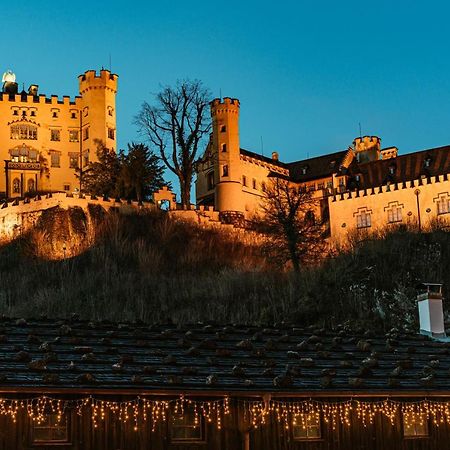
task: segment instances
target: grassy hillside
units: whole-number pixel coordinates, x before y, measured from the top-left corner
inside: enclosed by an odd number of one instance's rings
[[[219,233],[169,219],[167,215],[154,213],[123,216],[98,212],[88,215],[75,208],[69,211],[53,210],[45,214],[34,231],[0,248],[0,314],[28,317],[42,315],[63,317],[75,312],[86,318],[97,320],[143,320],[148,322],[177,321],[203,321],[267,323],[294,321],[300,324],[332,325],[351,320],[365,326],[388,328],[401,324],[416,327],[415,286],[419,281],[441,281],[450,287],[450,233],[442,231],[424,234],[400,231],[354,245],[352,250],[324,261],[320,266],[304,269],[299,276],[283,272],[271,264],[271,255],[256,247],[250,247]],[[48,259],[53,254],[70,253],[76,246],[78,255],[57,260]]]

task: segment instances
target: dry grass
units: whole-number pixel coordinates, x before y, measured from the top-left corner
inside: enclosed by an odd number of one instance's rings
[[[98,320],[143,320],[147,322],[185,322],[206,321],[252,323],[262,324],[286,321],[330,326],[348,320],[381,328],[390,327],[399,323],[415,326],[415,284],[420,281],[441,281],[450,287],[450,233],[440,230],[424,234],[402,230],[363,242],[355,241],[352,250],[325,261],[318,267],[303,269],[299,275],[282,272],[271,266],[270,259],[260,248],[249,246],[216,232],[173,220],[164,214],[137,214],[126,216],[93,214],[83,217],[75,210],[76,217],[60,221],[57,216],[63,212],[53,211],[51,228],[42,223],[30,234],[0,248],[0,314],[29,317],[42,315],[64,318],[75,312],[86,318]],[[46,259],[50,252],[57,251],[66,240],[77,250],[78,256],[59,260]]]

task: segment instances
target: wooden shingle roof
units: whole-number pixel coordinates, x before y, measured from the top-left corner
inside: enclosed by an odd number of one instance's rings
[[[385,335],[359,334],[343,328],[334,332],[323,330],[308,330],[291,326],[269,327],[200,324],[177,327],[173,325],[148,325],[141,323],[114,324],[107,322],[88,322],[75,319],[63,321],[10,319],[4,317],[0,322],[0,392],[15,392],[67,390],[77,392],[102,390],[111,393],[126,391],[151,392],[167,391],[220,392],[288,392],[294,395],[308,395],[334,392],[377,393],[406,391],[410,393],[432,390],[438,392],[450,392],[450,344],[434,341],[419,335],[406,335],[394,330]]]

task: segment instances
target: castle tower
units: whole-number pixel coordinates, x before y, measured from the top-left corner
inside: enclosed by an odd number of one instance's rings
[[[379,160],[381,156],[381,139],[376,136],[365,136],[361,137],[356,137],[353,143],[355,154],[357,161],[361,163]]]
[[[116,120],[115,98],[117,91],[117,83],[118,75],[112,74],[109,70],[101,69],[99,76],[95,70],[90,70],[79,76],[79,91],[82,98],[80,112],[81,110],[81,138],[83,158],[83,167],[87,162],[97,160],[97,146],[94,141],[98,139],[104,142],[107,148],[117,151]]]
[[[212,136],[212,143],[214,163],[214,177],[216,186],[215,191],[215,206],[218,211],[223,214],[235,212],[244,214],[244,207],[242,197],[242,172],[240,156],[239,133],[239,100],[226,97],[222,101],[219,99],[215,99],[210,103],[213,129]]]

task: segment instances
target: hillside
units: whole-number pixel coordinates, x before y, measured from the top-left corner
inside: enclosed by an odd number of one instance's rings
[[[210,321],[264,324],[292,321],[302,325],[316,324],[329,326],[348,321],[379,328],[387,328],[401,324],[415,327],[415,285],[420,281],[441,281],[450,287],[450,233],[443,230],[425,234],[400,231],[354,245],[351,250],[324,261],[320,266],[303,269],[299,277],[286,273],[271,264],[271,256],[259,247],[245,245],[231,236],[171,219],[163,213],[119,215],[98,210],[87,214],[77,207],[66,210],[55,208],[44,213],[34,230],[0,247],[0,314],[24,317],[38,316],[65,317],[77,312],[82,318],[101,320],[143,320],[147,322],[183,322]],[[63,258],[51,258],[55,254]]]

